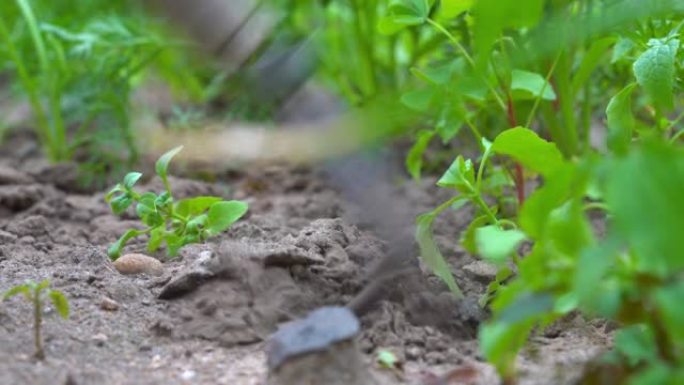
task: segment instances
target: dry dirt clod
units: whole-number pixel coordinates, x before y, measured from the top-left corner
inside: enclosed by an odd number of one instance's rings
[[[159,276],[163,274],[163,265],[159,260],[142,254],[134,253],[127,254],[119,258],[113,263],[115,268],[122,274],[126,275],[141,274],[145,274]]]
[[[99,307],[103,310],[108,311],[115,311],[119,309],[120,305],[115,301],[107,297],[104,297],[101,302]]]
[[[269,384],[276,385],[318,384],[335,385],[373,385],[377,383],[369,371],[357,346],[356,338],[360,330],[359,321],[349,309],[341,307],[325,307],[314,311],[305,318],[287,323],[278,330],[270,339],[267,346],[267,362],[269,369]]]

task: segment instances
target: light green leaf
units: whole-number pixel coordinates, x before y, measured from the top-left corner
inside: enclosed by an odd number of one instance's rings
[[[48,295],[56,309],[58,313],[62,318],[67,319],[69,315],[69,305],[67,300],[65,296],[59,291],[54,290],[50,290]]]
[[[483,215],[476,217],[471,221],[467,227],[461,234],[460,242],[463,248],[469,253],[474,255],[478,253],[478,249],[476,239],[476,234],[478,229],[490,223],[490,217],[484,213]]]
[[[197,215],[202,213],[207,210],[210,206],[222,200],[220,197],[210,196],[200,196],[196,197],[180,200],[175,203],[175,209],[176,213],[184,217],[193,215]]]
[[[510,156],[527,168],[540,173],[546,177],[550,176],[564,164],[562,155],[556,145],[540,138],[534,131],[521,127],[516,127],[502,132],[494,139],[493,149],[495,153]]]
[[[578,68],[575,72],[572,79],[572,93],[573,97],[584,87],[593,72],[599,65],[609,49],[615,43],[616,39],[613,37],[606,37],[593,42],[589,48],[584,54],[581,62]]]
[[[539,74],[521,70],[513,70],[511,74],[511,85],[512,95],[514,99],[519,100],[534,99],[540,97],[544,100],[549,100],[551,101],[556,99],[556,95],[551,84],[548,83],[544,77]]]
[[[517,229],[506,230],[494,225],[477,228],[475,237],[478,250],[480,255],[489,261],[496,263],[502,263],[506,261],[510,255],[514,253],[522,242],[526,239],[525,234]]]
[[[488,322],[480,326],[478,337],[480,348],[484,357],[495,366],[500,375],[507,377],[512,376],[515,371],[515,359],[519,350],[523,347],[531,331],[534,326],[534,322],[523,322],[514,324],[503,322]]]
[[[108,251],[108,255],[112,260],[116,260],[121,255],[121,251],[125,245],[127,241],[139,235],[140,235],[140,230],[130,229],[123,234],[116,242],[109,246]]]
[[[472,8],[476,0],[442,0],[440,5],[439,14],[440,18],[447,20],[451,19]]]
[[[465,194],[470,194],[474,192],[475,178],[475,171],[471,160],[464,160],[463,156],[458,156],[452,163],[449,168],[436,184],[441,187],[442,187],[455,189]]]
[[[684,325],[684,308],[682,305],[682,298],[684,298],[684,281],[680,281],[658,289],[654,296],[661,315],[665,330],[676,346],[684,346],[684,328],[681,326]]]
[[[427,147],[434,136],[434,131],[425,130],[421,130],[418,134],[415,142],[408,154],[406,160],[406,166],[409,173],[416,181],[420,180],[423,156],[423,155]]]
[[[208,232],[212,235],[218,234],[226,229],[244,215],[248,211],[248,206],[246,203],[239,201],[224,201],[212,204],[209,210],[206,224]]]
[[[3,300],[6,300],[15,296],[19,294],[22,294],[28,298],[31,294],[31,291],[28,285],[24,284],[20,285],[18,285],[13,287],[4,293],[3,298]]]
[[[385,349],[380,349],[377,353],[376,359],[380,366],[387,369],[395,369],[399,361],[396,355],[390,351]]]
[[[130,189],[135,185],[142,175],[142,173],[136,172],[133,172],[126,174],[124,178],[123,185],[126,189]]]
[[[626,57],[631,50],[635,47],[635,43],[629,38],[620,37],[615,45],[613,49],[613,53],[611,59],[611,65],[621,60]]]
[[[379,31],[384,34],[391,35],[407,27],[423,24],[429,15],[430,5],[427,0],[394,0],[387,9],[387,14],[380,19],[378,26]]]
[[[607,144],[608,148],[618,155],[622,155],[626,154],[632,139],[632,136],[636,126],[636,121],[632,112],[632,94],[637,84],[630,84],[624,88],[615,96],[610,101],[606,110],[608,134],[607,137]]]
[[[633,69],[638,83],[642,86],[649,97],[657,108],[665,110],[669,110],[673,108],[673,92],[675,77],[675,63],[677,51],[679,47],[679,40],[673,39],[666,41],[655,39],[650,39],[649,44],[650,48],[640,55],[633,65]]]
[[[163,180],[166,185],[167,182],[167,177],[168,167],[170,162],[174,156],[180,152],[183,148],[183,146],[179,146],[167,152],[160,157],[155,164],[155,170],[158,176]]]
[[[432,234],[432,224],[438,212],[433,211],[419,216],[417,220],[416,237],[417,242],[420,248],[421,256],[426,265],[430,268],[433,273],[443,281],[457,298],[465,298],[456,282],[449,266],[434,241]]]

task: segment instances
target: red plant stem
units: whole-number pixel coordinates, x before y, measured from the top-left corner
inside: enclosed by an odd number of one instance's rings
[[[515,184],[517,195],[518,202],[521,207],[525,199],[525,190],[523,169],[521,164],[515,161]],[[511,128],[518,127],[513,101],[510,92],[507,95],[507,114],[508,122]]]

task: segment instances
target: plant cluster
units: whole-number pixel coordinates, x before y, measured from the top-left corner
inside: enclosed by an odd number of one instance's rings
[[[605,359],[621,367],[630,384],[680,383],[684,377],[684,313],[676,301],[683,296],[684,255],[678,246],[678,231],[684,226],[677,196],[684,186],[684,153],[680,145],[682,111],[681,96],[684,56],[679,48],[684,11],[682,3],[661,1],[646,9],[634,1],[509,1],[505,0],[451,1],[403,0],[392,2],[380,24],[385,31],[408,30],[422,37],[440,35],[445,39],[441,53],[412,70],[423,85],[404,93],[403,103],[425,115],[425,128],[418,132],[406,162],[409,172],[419,178],[423,153],[434,136],[446,142],[455,138],[462,126],[467,127],[482,151],[477,159],[456,158],[436,184],[456,192],[453,198],[418,218],[416,234],[423,260],[458,297],[462,295],[448,265],[432,238],[432,222],[439,213],[471,204],[477,214],[461,236],[462,247],[499,267],[497,276],[482,301],[491,305],[493,317],[480,328],[480,346],[486,358],[495,365],[506,383],[515,383],[515,358],[531,335],[574,310],[618,323],[614,349]],[[599,116],[605,116],[605,139],[595,141]],[[525,191],[529,180],[542,182],[534,191]]]
[[[23,284],[15,286],[7,291],[3,296],[3,300],[7,300],[17,295],[22,294],[26,300],[33,304],[34,323],[33,327],[34,335],[35,352],[34,356],[42,361],[45,357],[42,341],[41,332],[43,316],[44,301],[46,297],[50,299],[58,313],[62,318],[67,319],[69,315],[69,307],[67,299],[62,292],[49,288],[50,284],[49,280],[44,280],[39,283],[32,281],[28,281]]]
[[[163,183],[165,190],[158,194],[151,192],[140,193],[132,189],[142,176],[140,172],[131,172],[124,177],[123,182],[116,185],[105,197],[115,215],[122,214],[135,203],[135,212],[146,228],[128,230],[114,243],[108,249],[108,255],[115,260],[120,256],[123,248],[130,239],[145,234],[149,235],[147,250],[154,253],[165,242],[168,256],[175,256],[180,248],[191,243],[199,243],[224,231],[245,214],[249,205],[240,201],[225,201],[219,197],[211,196],[200,196],[177,200],[173,196],[167,174],[169,163],[176,154],[182,150],[182,145],[162,155],[155,164],[156,173]]]

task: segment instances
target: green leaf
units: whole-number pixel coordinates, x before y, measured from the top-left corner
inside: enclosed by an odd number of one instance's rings
[[[494,225],[482,227],[477,229],[475,236],[478,250],[481,256],[489,261],[500,264],[506,261],[510,255],[516,251],[519,246],[526,238],[524,233],[516,229],[506,230]]]
[[[384,368],[389,369],[395,369],[399,361],[395,354],[390,351],[385,349],[380,349],[377,353],[376,359],[379,365]]]
[[[160,246],[164,238],[165,230],[163,227],[158,227],[150,230],[150,237],[148,241],[147,250],[150,252],[155,252]]]
[[[174,156],[180,152],[183,148],[183,146],[179,146],[167,152],[160,157],[155,164],[155,170],[157,174],[162,180],[167,185],[167,177],[168,167],[170,162]]]
[[[548,178],[552,174],[564,164],[562,155],[556,145],[540,138],[534,131],[521,127],[517,127],[501,132],[495,139],[493,145],[494,152],[500,154],[510,156],[527,168],[537,172]]]
[[[223,200],[219,197],[211,196],[200,196],[191,198],[180,200],[175,203],[175,212],[182,216],[192,216],[200,214],[204,212],[212,205]]]
[[[22,294],[28,298],[31,296],[31,291],[29,286],[25,284],[21,284],[23,285],[18,285],[13,287],[4,293],[3,297],[3,301],[11,298],[19,294]]]
[[[378,26],[380,32],[388,35],[393,34],[407,27],[423,24],[429,15],[430,7],[427,0],[395,0],[388,8],[387,14],[380,19]]]
[[[434,136],[434,131],[422,130],[416,135],[417,138],[414,144],[411,148],[406,159],[406,167],[410,175],[417,181],[420,180],[423,157],[423,155],[427,147]]]
[[[657,142],[644,142],[640,150],[631,153],[628,157],[614,161],[609,171],[605,198],[612,210],[614,226],[620,236],[631,248],[636,259],[638,271],[649,272],[659,276],[667,276],[671,272],[684,268],[684,250],[681,246],[682,236],[681,229],[684,229],[684,200],[681,195],[684,190],[684,155],[682,151]]]
[[[503,30],[510,27],[514,28],[534,26],[541,19],[544,4],[544,0],[478,0],[472,10],[475,23],[473,29],[475,44],[480,53],[484,54],[488,52],[493,44],[500,36]]]
[[[615,96],[610,101],[606,110],[607,118],[607,126],[608,130],[607,141],[608,148],[616,154],[621,155],[626,154],[632,139],[632,136],[636,126],[636,121],[632,112],[632,94],[637,84],[630,84],[624,88]]]
[[[245,203],[240,201],[221,201],[223,202],[214,203],[209,209],[206,225],[210,235],[215,235],[225,230],[226,229],[240,218],[247,212],[249,206]]]
[[[451,19],[472,8],[476,0],[442,0],[440,5],[439,14],[440,18],[447,20]]]
[[[428,110],[435,94],[434,88],[425,88],[423,89],[414,90],[404,93],[401,97],[401,102],[406,106],[412,109],[420,112],[424,112]]]
[[[632,325],[618,331],[615,336],[614,343],[615,349],[627,358],[628,364],[633,367],[642,362],[650,362],[657,358],[658,355],[655,337],[652,330],[647,325]]]
[[[611,59],[611,65],[625,58],[629,53],[635,46],[635,44],[632,40],[628,38],[620,37],[615,45],[613,49],[613,53]]]
[[[673,93],[675,77],[675,64],[676,56],[679,45],[679,40],[673,39],[666,41],[655,39],[651,39],[648,44],[651,47],[638,57],[634,64],[633,68],[638,84],[643,87],[646,93],[650,98],[656,107],[663,110],[669,110],[673,108]]]
[[[474,192],[475,180],[475,171],[471,160],[464,160],[463,156],[458,156],[450,166],[443,176],[438,180],[437,185],[442,187],[455,189],[465,194],[470,194]]]
[[[474,255],[478,253],[478,249],[477,245],[476,238],[477,229],[485,225],[489,224],[490,220],[490,216],[484,214],[471,220],[465,231],[462,232],[460,242],[463,248],[469,253]]]
[[[115,194],[120,193],[126,194],[127,192],[124,188],[122,184],[119,183],[113,188],[105,195],[105,200],[108,204],[111,201]]]
[[[417,219],[416,240],[420,248],[421,257],[430,270],[447,285],[456,298],[465,298],[456,282],[449,266],[434,241],[432,234],[432,224],[439,211],[432,212],[420,215]]]
[[[513,70],[511,73],[511,85],[512,95],[515,100],[535,99],[539,97],[542,99],[551,101],[556,100],[556,95],[551,84],[548,83],[544,77],[539,74],[521,70]]]
[[[588,50],[584,54],[581,62],[578,68],[575,72],[572,79],[572,92],[573,98],[585,85],[594,71],[602,61],[603,57],[616,40],[614,37],[606,37],[593,42]]]
[[[179,249],[185,246],[184,239],[182,236],[171,233],[166,233],[164,236],[164,240],[166,241],[167,247],[167,252],[169,256],[174,257],[178,254]]]
[[[133,202],[132,197],[128,194],[122,194],[109,201],[109,203],[111,208],[114,214],[119,215],[125,212],[130,206]]]
[[[548,226],[551,212],[567,201],[573,192],[574,184],[576,182],[575,167],[572,163],[568,163],[557,169],[554,174],[545,180],[545,184],[528,197],[520,210],[519,219],[521,229],[532,239],[541,239],[549,230]]]
[[[482,325],[479,330],[478,336],[480,348],[485,358],[495,366],[500,375],[506,378],[512,377],[515,371],[515,359],[519,350],[523,347],[534,325],[533,321],[513,324],[504,322],[489,322]]]
[[[142,175],[142,173],[136,172],[132,172],[127,174],[124,178],[123,185],[126,189],[131,189],[135,185]]]
[[[441,112],[435,126],[435,131],[441,139],[443,144],[448,144],[458,133],[462,127],[466,116],[468,115],[464,105],[463,100],[455,98],[451,98],[442,108]]]
[[[496,314],[497,321],[509,324],[526,323],[530,320],[541,315],[545,315],[553,310],[555,303],[553,295],[546,293],[539,293],[523,292],[516,296],[514,301]]]
[[[107,253],[111,260],[115,260],[121,255],[121,251],[127,242],[129,240],[141,234],[140,230],[130,229],[123,234],[116,242],[109,246]]]
[[[69,305],[67,300],[65,296],[59,291],[54,290],[50,290],[48,294],[51,301],[55,307],[58,313],[63,319],[67,319],[69,315]]]

